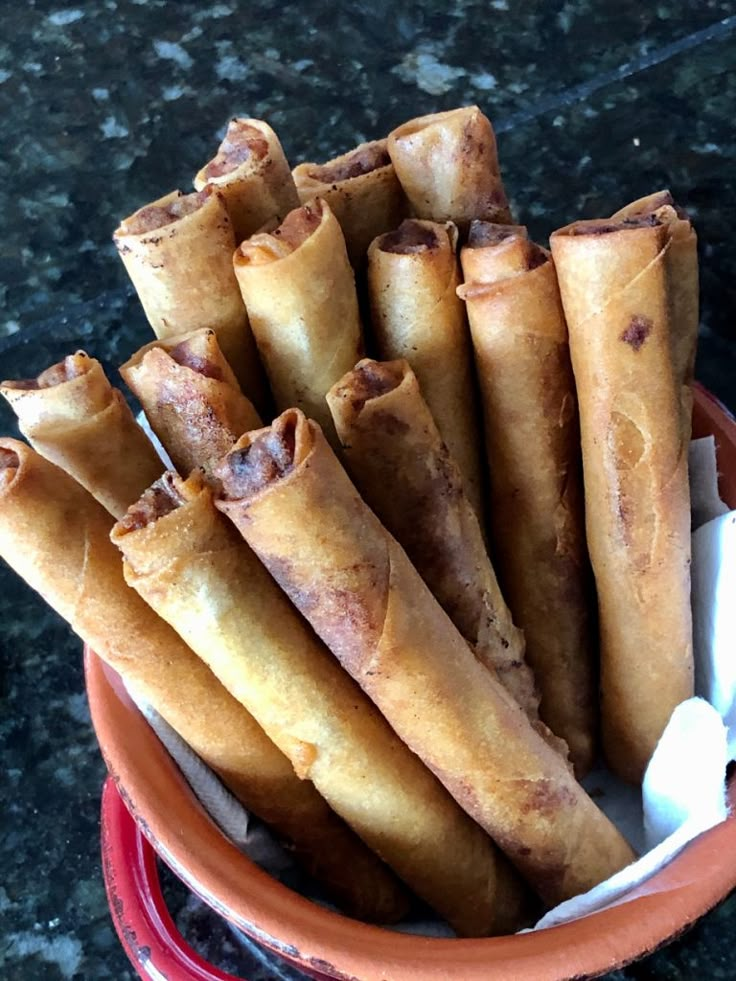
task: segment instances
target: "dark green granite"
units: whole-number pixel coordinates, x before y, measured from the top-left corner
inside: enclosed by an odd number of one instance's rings
[[[736,4],[711,0],[612,3],[607,0],[449,0],[414,3],[312,0],[292,5],[263,0],[214,3],[96,0],[75,4],[45,1],[3,5],[0,58],[0,376],[31,375],[80,345],[114,368],[150,335],[109,240],[118,218],[177,185],[185,189],[233,113],[266,116],[279,131],[291,160],[324,159],[411,116],[477,100],[496,121],[502,165],[517,215],[540,237],[573,218],[606,215],[633,197],[667,184],[697,220],[703,263],[703,327],[697,374],[732,407],[736,404],[736,302],[734,134],[736,107]],[[0,976],[19,980],[133,978],[111,928],[99,868],[98,800],[103,773],[84,700],[79,643],[4,565],[0,569],[0,717],[2,829],[0,840]],[[684,938],[643,962],[610,976],[610,981],[736,978],[736,898],[731,896]],[[167,888],[183,929],[212,957],[211,915],[187,901],[173,883]],[[274,968],[243,960],[221,927],[226,943],[224,965],[253,979],[277,976]],[[0,432],[16,432],[9,411],[0,405]]]

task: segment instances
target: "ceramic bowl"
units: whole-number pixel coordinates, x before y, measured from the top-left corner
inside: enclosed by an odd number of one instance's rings
[[[87,686],[93,722],[107,767],[135,823],[163,859],[189,888],[237,927],[314,976],[369,981],[445,981],[450,978],[466,981],[517,981],[521,977],[544,981],[593,977],[645,955],[683,931],[736,887],[736,817],[732,817],[690,843],[686,849],[621,905],[588,916],[576,922],[533,933],[488,939],[460,940],[421,938],[363,924],[319,907],[271,878],[229,843],[204,812],[172,760],[126,694],[121,682],[92,652],[86,652]],[[696,392],[694,435],[716,435],[722,498],[736,508],[736,420],[708,393],[699,387]],[[153,975],[181,978],[213,976],[200,973],[166,973],[165,941],[159,950],[146,949],[147,958],[163,958]],[[126,931],[124,907],[115,911],[121,935]],[[736,808],[736,777],[729,784],[730,801]]]

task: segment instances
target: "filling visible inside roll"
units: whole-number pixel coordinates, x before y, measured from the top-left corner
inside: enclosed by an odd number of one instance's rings
[[[175,197],[163,204],[156,203],[145,206],[126,219],[122,221],[117,233],[119,235],[136,235],[146,233],[168,225],[199,210],[207,199],[208,195],[206,191],[193,192],[185,195],[179,190]]]
[[[66,357],[60,362],[47,368],[35,379],[10,380],[2,382],[5,388],[21,390],[36,390],[52,388],[72,380],[85,374],[89,368],[90,357],[84,352],[80,351]]]
[[[18,469],[20,465],[20,460],[16,452],[4,447],[0,447],[0,491],[10,486],[15,478]]]
[[[205,377],[220,381],[224,380],[221,367],[196,350],[198,338],[187,338],[168,350],[169,356],[179,365],[190,369]]]
[[[467,247],[472,248],[480,248],[492,246],[512,237],[519,237],[526,238],[527,232],[525,226],[504,225],[480,220],[473,220],[470,225]]]
[[[344,387],[338,386],[333,390],[338,397],[342,391],[348,391],[350,395],[350,404],[355,413],[359,413],[368,401],[375,399],[392,391],[400,385],[405,376],[404,362],[397,360],[392,362],[386,362],[366,361],[357,365],[350,374],[350,378],[346,382]]]
[[[119,527],[130,532],[144,528],[167,514],[172,512],[182,505],[184,501],[174,484],[174,474],[167,472],[149,488],[145,491],[139,500],[129,508],[125,515],[119,520]]]
[[[569,230],[568,234],[577,235],[601,235],[613,233],[634,227],[641,227],[658,226],[662,224],[661,220],[654,214],[641,214],[643,215],[629,217],[619,220],[600,222],[593,220],[576,222]]]
[[[311,168],[308,174],[311,178],[326,184],[338,183],[364,175],[373,171],[390,165],[391,161],[385,139],[360,146],[339,158],[333,161]]]
[[[380,241],[380,249],[385,252],[400,254],[412,254],[436,248],[439,244],[436,232],[425,223],[414,219],[405,219],[396,230],[385,234]]]
[[[298,419],[296,413],[290,413],[278,420],[270,429],[262,431],[247,447],[231,452],[218,471],[225,499],[237,500],[254,495],[277,479],[284,477],[294,469],[295,463]]]
[[[215,157],[206,165],[203,176],[208,181],[223,177],[237,169],[243,164],[252,159],[259,162],[269,154],[269,143],[261,131],[243,120],[235,118],[229,123],[227,131]]]
[[[259,233],[242,243],[235,254],[235,261],[240,264],[263,265],[284,258],[293,252],[309,238],[319,226],[324,218],[321,199],[316,199],[308,204],[294,210],[289,213],[282,224],[271,233]]]

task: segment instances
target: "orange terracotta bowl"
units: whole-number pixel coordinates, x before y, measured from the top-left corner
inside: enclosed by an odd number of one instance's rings
[[[87,651],[87,686],[93,722],[105,761],[132,815],[160,855],[189,888],[244,932],[304,968],[331,977],[367,981],[482,981],[516,981],[520,978],[548,981],[596,976],[623,965],[659,947],[692,924],[736,887],[736,817],[732,817],[693,841],[678,857],[635,892],[631,901],[571,923],[535,933],[478,940],[433,939],[400,934],[349,919],[315,905],[264,873],[223,836],[201,807],[171,759],[127,695],[118,677],[93,654]],[[736,508],[736,422],[716,400],[701,388],[696,393],[694,435],[716,435],[722,497]],[[730,805],[736,808],[736,776],[729,784]]]

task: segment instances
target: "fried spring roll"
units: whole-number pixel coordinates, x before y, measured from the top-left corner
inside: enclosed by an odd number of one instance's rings
[[[668,288],[667,254],[670,244],[668,229],[653,215],[639,219],[577,222],[552,234],[551,242],[569,334],[579,405],[584,473],[587,540],[597,588],[600,614],[602,721],[604,748],[611,767],[627,780],[639,781],[674,708],[693,693],[692,629],[690,603],[690,519],[686,437],[680,422],[680,389],[671,357],[671,322]]]
[[[309,203],[318,197],[326,201],[340,223],[344,235],[349,258],[354,267],[362,264],[371,241],[379,235],[397,226],[407,213],[407,201],[387,150],[387,140],[383,139],[362,144],[325,164],[303,163],[294,168],[293,175],[301,203]]]
[[[125,382],[138,399],[153,430],[179,472],[186,475],[201,466],[208,472],[244,432],[260,427],[261,420],[251,402],[244,396],[230,367],[221,352],[214,331],[204,329],[151,343],[138,351],[120,370]]]
[[[517,928],[522,887],[512,885],[514,874],[488,837],[459,808],[435,778],[405,746],[302,619],[233,526],[215,508],[211,492],[198,475],[183,481],[170,472],[148,491],[115,528],[112,537],[125,556],[125,578],[207,663],[226,688],[249,710],[303,778],[311,780],[335,811],[426,901],[448,919],[462,935],[483,935]]]
[[[230,121],[224,138],[215,157],[198,172],[194,180],[195,189],[199,191],[209,184],[217,189],[221,194],[233,227],[236,245],[275,218],[280,221],[293,209],[299,206],[299,198],[289,165],[277,135],[267,123],[261,120],[248,118],[235,118]]]
[[[142,208],[122,222],[112,237],[156,336],[162,339],[201,328],[211,328],[216,332],[221,349],[247,394],[261,410],[267,401],[265,381],[247,316],[232,268],[232,254],[236,244],[231,222],[221,193],[208,188],[188,195],[175,191]]]
[[[349,264],[339,223],[326,203],[318,199],[288,214],[283,224],[272,233],[257,234],[242,244],[234,255],[234,267],[278,409],[296,406],[318,422],[333,439],[331,418],[325,400],[326,391],[360,358],[362,346],[361,330],[353,271]]]
[[[388,136],[388,152],[416,217],[439,222],[453,221],[464,235],[472,219],[479,219],[505,224],[511,222],[511,216],[499,169],[495,136],[491,123],[476,105],[411,119],[397,128]]]
[[[595,753],[597,699],[589,608],[594,601],[585,538],[578,414],[566,327],[554,267],[547,252],[527,240],[525,230],[473,222],[468,245],[460,252],[465,282],[457,292],[466,302],[481,392],[489,476],[491,537],[500,581],[516,623],[523,629],[530,663],[541,694],[540,715],[548,726],[567,742],[578,777],[591,768]]]
[[[382,920],[400,915],[404,908],[404,894],[390,873],[328,807],[310,783],[299,779],[288,761],[241,705],[225,689],[212,673],[163,620],[125,583],[120,555],[109,538],[113,521],[79,484],[18,440],[0,439],[0,556],[70,624],[71,628],[162,715],[244,804],[293,844],[299,857],[315,875],[331,887],[333,894],[358,915]]]
[[[75,478],[115,517],[119,517],[163,471],[164,467],[151,443],[136,422],[121,392],[111,386],[99,362],[80,351],[45,370],[36,379],[1,382],[0,392],[7,400],[18,417],[20,430],[38,452]]]
[[[373,242],[368,252],[368,282],[373,328],[378,351],[382,360],[406,359],[416,374],[424,396],[445,442],[462,475],[465,491],[482,524],[483,516],[479,436],[470,338],[462,302],[456,295],[459,278],[455,251],[456,233],[454,226],[416,220],[405,220],[397,230],[380,237]]]
[[[538,702],[532,674],[524,660],[524,636],[514,625],[487,554],[478,520],[463,490],[460,474],[420,393],[417,379],[406,361],[380,362],[364,359],[329,392],[327,398],[343,450],[344,461],[364,500],[406,551],[413,564],[467,642],[534,722],[538,719]]]
[[[398,545],[359,496],[318,428],[297,410],[289,410],[266,429],[242,437],[217,471],[224,487],[217,505],[231,518],[275,578],[347,670],[370,696],[404,742],[424,761],[466,811],[494,838],[547,903],[554,904],[586,890],[632,861],[632,851],[621,835],[575,781],[570,768],[531,726],[522,709],[473,654]]]
[[[692,388],[699,324],[699,276],[696,232],[687,214],[677,206],[670,192],[663,190],[633,202],[613,215],[614,220],[652,215],[663,223],[669,236],[669,246],[666,257],[672,320],[672,354],[676,377],[682,386],[682,422],[686,437],[690,439],[692,408]]]

